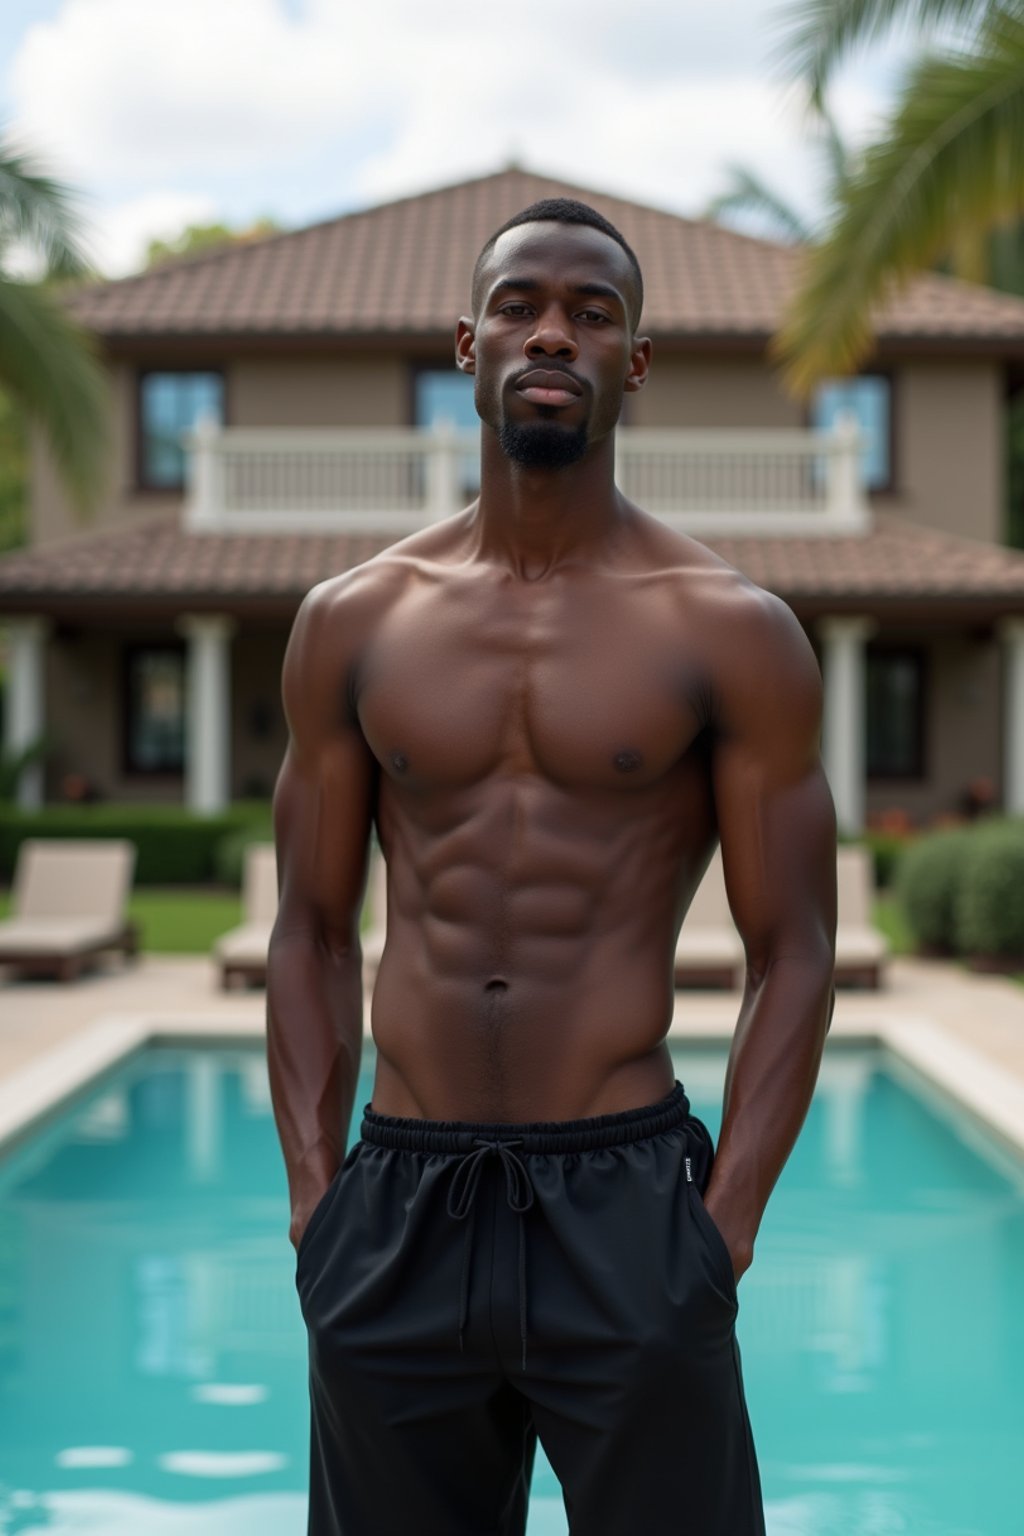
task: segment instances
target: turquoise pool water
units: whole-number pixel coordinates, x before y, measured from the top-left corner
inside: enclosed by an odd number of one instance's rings
[[[41,1531],[60,1536],[304,1536],[307,1433],[304,1336],[295,1296],[283,1176],[260,1051],[159,1048],[140,1055],[0,1164],[0,1533]],[[754,1266],[740,1283],[739,1339],[772,1536],[1024,1536],[1024,1167],[880,1053],[837,1048],[827,1058],[805,1129],[768,1207]],[[694,1108],[717,1134],[725,1057],[686,1051],[675,1061]],[[539,1453],[528,1536],[564,1536],[566,1526],[554,1474]],[[357,1104],[371,1095],[368,1071]]]

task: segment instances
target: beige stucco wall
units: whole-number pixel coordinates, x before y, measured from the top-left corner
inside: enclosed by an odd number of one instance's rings
[[[47,771],[47,799],[61,799],[65,774],[82,774],[106,799],[124,802],[174,802],[183,799],[183,779],[176,775],[126,775],[123,766],[123,662],[125,646],[132,643],[158,643],[180,638],[172,627],[141,631],[54,630],[47,647],[46,686],[47,731],[55,746]],[[285,626],[263,629],[241,626],[231,644],[231,792],[234,799],[271,794],[286,746],[287,734],[280,698],[280,676],[288,632]]]
[[[922,524],[984,540],[1002,542],[1004,525],[1004,409],[1001,369],[996,362],[917,360],[900,365],[895,376],[894,420],[896,493],[892,496],[877,496],[876,504]]]
[[[997,797],[1001,794],[1001,651],[995,636],[973,636],[966,632],[938,635],[903,629],[878,632],[877,639],[923,646],[926,653],[926,683],[924,759],[925,777],[918,781],[869,779],[865,806],[869,815],[901,807],[919,824],[927,824],[933,817],[959,811],[961,797],[971,780],[984,775],[992,779]]]
[[[248,426],[375,426],[404,425],[410,418],[410,377],[407,363],[397,355],[357,354],[334,360],[314,357],[277,359],[242,359],[231,365],[228,383],[229,410],[233,424]]]
[[[775,377],[758,358],[722,358],[711,355],[685,357],[658,354],[655,348],[648,384],[640,393],[628,397],[623,419],[627,426],[661,428],[799,427],[802,423],[801,407],[786,395]]]
[[[47,648],[45,715],[48,735],[54,743],[54,753],[47,767],[47,798],[62,799],[61,785],[66,774],[82,774],[103,798],[124,802],[173,802],[180,799],[181,778],[171,775],[125,775],[123,768],[123,646],[134,641],[164,642],[177,638],[173,629],[154,629],[141,633],[57,628],[51,636]]]
[[[915,361],[900,364],[895,370],[894,411],[896,493],[876,497],[875,505],[922,523],[984,539],[1000,540],[1003,526],[1002,375],[997,362]],[[228,418],[231,424],[256,427],[276,425],[405,425],[411,417],[411,365],[404,356],[369,353],[340,356],[241,357],[225,365]],[[786,394],[774,373],[760,359],[656,354],[648,388],[627,400],[623,422],[636,427],[791,427],[803,424],[803,408]],[[61,486],[48,447],[37,433],[32,444],[31,518],[35,541],[46,543],[92,527],[136,521],[141,514],[180,506],[182,498],[172,493],[140,492],[135,484],[135,364],[120,362],[111,367],[111,471],[100,506],[90,523],[77,516]],[[206,357],[196,366],[210,366],[216,359]]]
[[[244,357],[225,364],[226,408],[230,424],[244,426],[385,426],[407,423],[410,409],[410,370],[404,358],[389,355],[351,354],[336,358],[312,356],[290,358]],[[77,512],[60,481],[49,445],[39,431],[33,434],[30,451],[30,520],[33,542],[44,544],[93,529],[134,523],[140,516],[181,507],[182,497],[174,492],[140,491],[136,484],[136,379],[140,364],[119,362],[110,365],[110,455],[107,482],[94,512],[88,518]],[[216,366],[218,359],[206,357],[196,367]]]

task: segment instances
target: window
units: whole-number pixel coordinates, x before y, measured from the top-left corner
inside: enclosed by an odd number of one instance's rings
[[[818,387],[811,408],[811,425],[821,430],[832,430],[839,415],[847,412],[854,417],[864,442],[861,458],[863,482],[867,489],[874,490],[891,487],[892,481],[891,444],[891,379],[885,375],[863,375],[850,378],[828,381]]]
[[[446,423],[460,433],[479,431],[480,421],[474,406],[474,379],[454,368],[419,370],[415,377],[414,419],[418,427],[430,427]],[[459,457],[459,487],[463,495],[470,499],[478,493],[480,485],[479,450]]]
[[[924,693],[925,671],[923,654],[917,649],[872,648],[869,644],[866,655],[867,693],[867,770],[869,777],[919,778],[924,776]]]
[[[192,430],[204,416],[220,423],[224,421],[224,380],[219,372],[148,371],[139,378],[139,482],[144,488],[181,489],[185,480],[185,452],[181,440],[183,434]]]
[[[157,646],[133,647],[126,652],[125,679],[125,768],[128,773],[182,773],[184,766],[185,705],[185,655],[183,645],[166,644]]]

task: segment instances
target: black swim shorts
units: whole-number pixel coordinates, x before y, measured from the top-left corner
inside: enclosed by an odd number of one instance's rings
[[[728,1248],[702,1200],[715,1155],[712,1139],[678,1082],[668,1097],[639,1109],[573,1120],[494,1124],[392,1117],[365,1108],[360,1134],[315,1210],[298,1246],[296,1282],[308,1334],[311,1413],[309,1536],[523,1536],[537,1436],[562,1487],[571,1536],[765,1536],[762,1498],[735,1331],[739,1299]]]

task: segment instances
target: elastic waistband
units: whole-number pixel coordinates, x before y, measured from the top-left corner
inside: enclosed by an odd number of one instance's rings
[[[684,1123],[691,1109],[682,1083],[677,1080],[669,1095],[655,1103],[608,1114],[565,1120],[516,1122],[481,1122],[437,1120],[381,1115],[368,1103],[364,1108],[360,1135],[364,1143],[403,1150],[457,1154],[471,1151],[479,1140],[500,1141],[514,1140],[527,1153],[569,1153],[623,1145],[663,1133]]]

